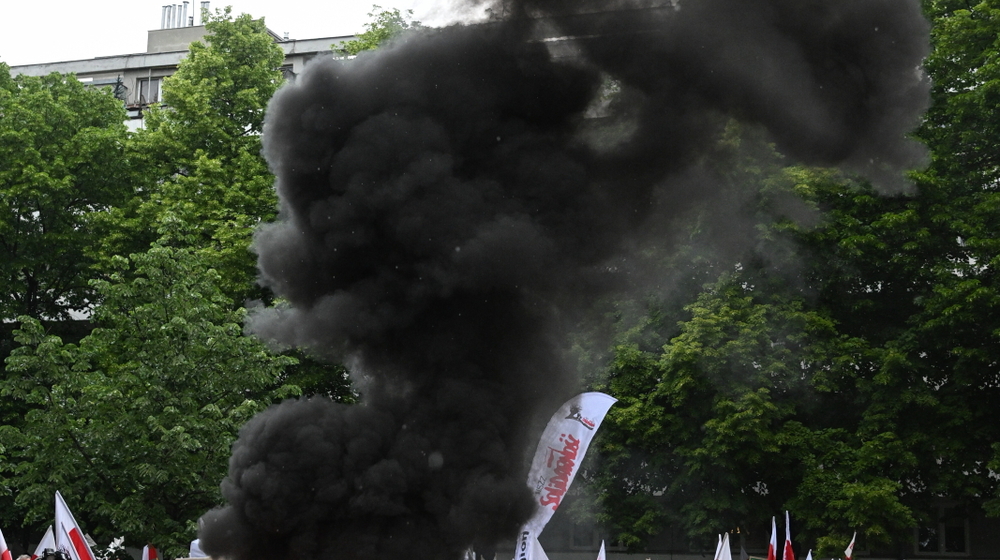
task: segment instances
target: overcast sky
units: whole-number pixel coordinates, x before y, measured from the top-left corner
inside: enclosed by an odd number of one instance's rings
[[[0,4],[0,60],[12,66],[17,65],[82,59],[146,51],[147,30],[160,29],[162,6],[182,2],[173,0],[130,0],[126,3],[83,1],[49,3],[19,0],[3,0]],[[438,25],[452,21],[457,17],[449,11],[447,0],[212,0],[211,9],[232,5],[234,14],[248,13],[256,17],[264,17],[268,27],[280,35],[286,32],[294,39],[350,35],[362,30],[374,3],[386,8],[412,9],[416,20]],[[189,6],[188,14],[192,15],[192,6],[200,6],[200,0],[194,0]]]

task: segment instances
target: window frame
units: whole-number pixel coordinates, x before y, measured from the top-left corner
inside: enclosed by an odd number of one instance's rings
[[[970,521],[967,513],[963,515],[958,512],[959,508],[958,504],[942,505],[935,508],[935,523],[913,528],[913,546],[914,554],[920,556],[971,557]],[[948,522],[949,518],[957,517],[961,516],[961,526],[963,530],[964,552],[948,551],[947,532],[948,527],[954,528],[958,526],[956,522]],[[921,550],[920,537],[921,529],[936,529],[938,539],[937,550]]]
[[[136,79],[136,88],[135,93],[136,95],[135,104],[146,105],[161,103],[162,85],[163,77],[157,76],[151,76],[147,77],[141,77]],[[152,84],[155,84],[155,91],[156,95],[154,99],[150,100],[145,99],[144,91],[147,95]]]

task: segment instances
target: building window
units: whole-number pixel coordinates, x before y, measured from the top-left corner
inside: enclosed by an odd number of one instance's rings
[[[927,525],[917,529],[916,540],[916,554],[935,554],[968,555],[968,517],[963,507],[940,507],[937,511],[937,518]]]
[[[137,103],[142,104],[159,103],[161,78],[141,78],[137,80],[137,90],[138,96]]]

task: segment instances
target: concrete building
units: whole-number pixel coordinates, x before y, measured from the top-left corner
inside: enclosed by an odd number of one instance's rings
[[[206,31],[202,20],[195,26],[195,15],[188,15],[188,1],[180,5],[164,5],[160,29],[148,30],[146,52],[76,60],[15,66],[11,67],[11,74],[18,75],[43,76],[54,72],[66,74],[73,73],[81,81],[97,87],[110,87],[126,106],[130,119],[128,123],[131,128],[142,127],[142,110],[150,104],[159,103],[162,80],[175,72],[180,62],[187,56],[190,43],[204,38]],[[290,39],[268,31],[285,53],[285,60],[281,69],[287,79],[292,79],[300,73],[307,62],[317,57],[335,56],[331,46],[356,38],[352,36],[336,36],[307,39]],[[202,1],[201,8],[207,11],[209,2]]]

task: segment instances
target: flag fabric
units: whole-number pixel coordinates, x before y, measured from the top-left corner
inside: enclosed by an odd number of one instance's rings
[[[92,550],[86,541],[84,535],[60,493],[57,491],[55,495],[55,529],[54,533],[56,548],[68,554],[72,560],[95,560]]]
[[[3,535],[2,530],[0,530],[0,560],[12,560],[12,554],[7,544]]]
[[[810,548],[807,554],[806,560],[813,560],[812,557],[811,553],[811,549]]]
[[[732,560],[728,531],[722,535],[721,534],[715,557],[715,560]]]
[[[200,539],[195,539],[190,543],[189,552],[189,558],[206,558],[209,556],[201,550],[200,543]],[[199,518],[199,524],[202,522]]]
[[[515,551],[515,560],[548,560],[547,555],[541,546],[535,534],[525,525],[519,537],[517,547]]]
[[[551,518],[574,479],[596,431],[602,422],[607,412],[617,399],[599,392],[590,392],[575,396],[562,405],[551,418],[540,438],[529,473],[527,483],[534,496],[536,505],[534,514],[522,527],[515,550],[515,560],[548,560],[537,538]],[[532,558],[536,554],[540,554],[539,558]]]
[[[856,538],[856,530],[849,544],[844,552],[845,556],[845,560],[852,560],[853,554],[853,550],[855,546]]]
[[[767,560],[777,560],[776,552],[777,550],[776,522],[774,517],[772,517],[772,528],[770,540],[768,547],[767,556]]]
[[[575,477],[580,463],[584,458],[594,434],[601,424],[607,412],[617,399],[599,392],[589,392],[575,396],[561,406],[551,418],[540,438],[529,473],[528,485],[533,493],[536,505],[535,513],[527,523],[533,526],[535,535],[539,534],[557,509]]]
[[[741,543],[740,550],[740,560],[750,560],[750,556],[749,555],[746,551],[743,545]]]
[[[786,534],[783,552],[783,560],[795,560],[795,556],[792,547],[790,536],[790,531],[789,514],[786,509],[786,521],[785,530]]]
[[[52,525],[50,525],[43,536],[31,558],[31,560],[35,560],[43,556],[46,549],[53,551],[56,550],[55,540]]]
[[[532,540],[533,554],[533,560],[548,560],[547,555],[541,546],[539,540],[538,542],[537,536],[533,536]]]
[[[158,560],[158,550],[153,546],[148,544],[143,547],[142,553],[141,560]]]
[[[515,550],[515,560],[533,560],[535,551],[534,542],[535,538],[531,527],[525,524],[520,532]]]
[[[607,560],[606,555],[605,543],[603,539],[602,540],[602,541],[600,549],[597,558],[597,560]]]
[[[718,541],[717,546],[715,553],[713,557],[713,560],[719,560],[722,547],[722,537],[721,533],[718,537]]]

